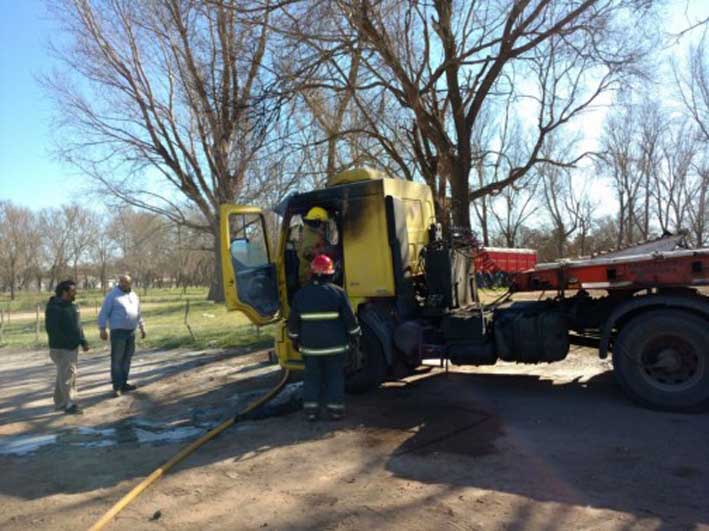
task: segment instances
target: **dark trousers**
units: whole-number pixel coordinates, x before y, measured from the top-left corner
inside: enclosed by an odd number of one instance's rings
[[[339,410],[344,409],[344,375],[345,353],[333,355],[304,355],[305,367],[303,395],[304,408],[312,410],[324,406],[330,409]]]
[[[135,330],[116,329],[110,331],[111,353],[111,377],[114,390],[121,390],[126,384],[128,380],[131,362],[135,349]]]

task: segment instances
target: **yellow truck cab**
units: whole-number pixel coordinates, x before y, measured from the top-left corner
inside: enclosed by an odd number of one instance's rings
[[[223,204],[220,211],[221,233],[221,262],[227,309],[243,311],[257,326],[276,322],[276,352],[281,366],[293,369],[303,369],[302,357],[292,346],[286,334],[285,323],[289,313],[289,304],[301,284],[298,276],[299,248],[304,216],[315,205],[328,211],[327,254],[335,261],[337,272],[333,280],[345,289],[363,328],[362,347],[360,353],[351,353],[348,362],[348,387],[352,390],[363,390],[378,385],[395,363],[392,326],[388,322],[396,312],[398,321],[418,308],[414,284],[422,274],[420,263],[422,252],[429,241],[431,228],[435,222],[432,194],[428,186],[410,181],[392,178],[372,169],[355,169],[338,174],[329,179],[326,188],[290,196],[282,213],[277,245],[270,244],[266,216],[259,208]],[[407,363],[414,367],[421,362],[416,351]]]

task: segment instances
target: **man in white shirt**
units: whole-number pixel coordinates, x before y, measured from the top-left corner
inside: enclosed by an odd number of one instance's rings
[[[117,285],[106,295],[98,317],[98,324],[100,331],[100,336],[103,341],[108,340],[107,325],[110,330],[111,354],[111,377],[113,386],[114,396],[118,397],[124,393],[135,390],[136,386],[128,383],[131,360],[135,350],[135,330],[139,326],[142,338],[146,337],[138,295],[131,290],[132,281],[130,275],[124,274],[119,276]]]

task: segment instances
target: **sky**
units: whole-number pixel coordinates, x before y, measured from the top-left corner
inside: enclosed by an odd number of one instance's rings
[[[57,26],[46,10],[44,0],[0,0],[0,200],[7,200],[36,210],[76,200],[80,202],[87,192],[87,179],[52,156],[53,142],[51,119],[53,114],[52,105],[37,81],[39,75],[52,69],[56,64],[47,51],[48,38],[57,35]],[[709,15],[709,0],[669,0],[667,9],[668,31],[675,32],[687,26],[687,17],[696,20]],[[602,114],[593,119],[599,131],[602,124]],[[686,39],[676,47],[678,51],[686,49]]]
[[[36,79],[39,74],[52,68],[52,62],[47,53],[48,38],[56,27],[49,18],[42,0],[0,0],[0,103],[0,199],[8,199],[18,204],[36,209],[58,205],[72,200],[82,187],[80,178],[72,169],[53,159],[51,155],[52,143],[51,128],[52,106]]]

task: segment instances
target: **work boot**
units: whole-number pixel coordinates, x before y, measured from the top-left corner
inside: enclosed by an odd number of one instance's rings
[[[137,386],[135,385],[130,384],[126,383],[122,388],[121,391],[125,392],[129,392],[133,391],[137,389]]]
[[[123,390],[121,389],[114,389],[113,391],[113,395],[116,399],[117,398],[123,395]]]
[[[341,420],[344,416],[344,405],[328,405],[326,408],[328,415],[329,419],[335,421]]]
[[[73,404],[65,408],[64,412],[65,414],[76,415],[83,415],[83,410],[76,405],[77,404]]]
[[[317,404],[313,404],[311,405],[307,405],[304,407],[304,411],[306,419],[310,422],[317,420],[319,415],[319,408]]]

